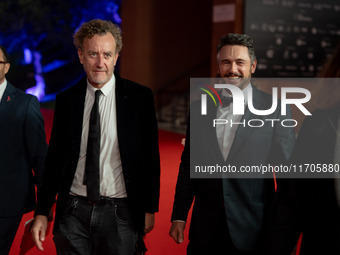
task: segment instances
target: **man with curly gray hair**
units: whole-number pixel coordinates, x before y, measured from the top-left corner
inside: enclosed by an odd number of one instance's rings
[[[58,196],[54,229],[54,240],[58,254],[106,254],[129,255],[135,254],[137,248],[143,246],[142,237],[153,229],[155,217],[154,213],[158,211],[160,178],[160,167],[158,143],[158,131],[152,91],[146,87],[120,77],[114,70],[122,45],[122,40],[120,28],[109,21],[96,19],[83,24],[74,35],[74,43],[78,52],[79,59],[87,75],[75,85],[57,95],[55,113],[43,184],[39,195],[32,232],[34,242],[39,249],[43,250],[42,243],[45,239],[47,216],[57,194]]]

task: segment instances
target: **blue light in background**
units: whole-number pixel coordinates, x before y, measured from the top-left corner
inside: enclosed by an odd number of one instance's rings
[[[32,62],[32,54],[31,50],[30,50],[27,48],[25,48],[24,51],[24,60],[26,64],[31,64]]]
[[[42,72],[43,73],[47,73],[62,67],[66,65],[72,61],[70,60],[56,60],[52,62],[44,66],[43,65]]]
[[[12,72],[8,74],[15,85],[23,88],[26,92],[37,96],[40,101],[53,100],[56,94],[60,91],[71,85],[74,81],[79,79],[84,73],[77,58],[76,51],[72,43],[72,35],[83,22],[96,18],[109,20],[120,25],[122,21],[119,14],[121,0],[66,0],[52,1],[58,4],[50,5],[49,1],[36,2],[33,0],[27,0],[24,2],[19,2],[8,0],[1,0],[8,3],[8,10],[5,10],[6,15],[0,25],[0,43],[6,47],[10,55],[12,66],[11,65]],[[14,18],[20,15],[20,19]],[[20,75],[16,74],[19,69]]]

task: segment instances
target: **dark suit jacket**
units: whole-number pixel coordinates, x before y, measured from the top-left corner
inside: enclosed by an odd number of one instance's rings
[[[145,212],[153,213],[158,211],[159,196],[160,166],[158,143],[158,132],[152,93],[150,89],[133,82],[121,78],[116,74],[116,85],[115,89],[116,95],[117,129],[119,147],[128,199],[136,226],[141,231],[144,227]],[[79,157],[82,129],[84,106],[87,85],[85,77],[74,86],[60,93],[56,99],[54,121],[53,125],[42,190],[39,195],[37,208],[35,214],[48,215],[57,193],[58,197],[54,229],[58,228],[58,220],[63,211],[73,180]]]
[[[36,97],[26,94],[13,86],[8,82],[0,104],[0,202],[0,217],[7,217],[18,216],[35,209],[35,185],[40,186],[42,181],[42,175],[44,163],[47,151],[47,146],[44,125],[44,121],[40,109],[39,103]]]
[[[287,184],[284,189],[278,190],[277,195],[274,201],[271,216],[269,222],[269,228],[267,239],[266,254],[270,255],[285,254],[289,255],[294,248],[302,231],[303,235],[300,254],[340,254],[340,210],[336,201],[334,182],[333,178],[321,179],[316,178],[310,179],[300,179],[286,179]],[[307,117],[302,126],[297,140],[295,149],[292,158],[292,163],[297,165],[304,164],[334,164],[334,152],[336,137],[336,132],[339,132],[338,121],[340,114],[340,106],[332,110],[314,111],[311,117]]]
[[[200,116],[200,102],[191,105],[190,126],[187,131],[186,144],[182,155],[173,209],[172,220],[186,220],[188,212],[195,196],[195,202],[193,210],[189,236],[190,240],[202,244],[210,242],[209,233],[213,233],[217,227],[214,221],[216,213],[221,210],[222,203],[224,203],[229,231],[232,241],[237,248],[244,251],[253,250],[259,243],[259,237],[263,229],[264,221],[269,203],[274,195],[274,188],[273,173],[269,174],[268,179],[262,178],[251,179],[227,177],[222,179],[190,179],[190,163],[192,170],[194,165],[217,165],[248,166],[272,163],[277,164],[286,162],[292,152],[294,143],[294,128],[284,128],[277,122],[273,128],[268,121],[262,128],[255,128],[239,126],[236,133],[228,158],[225,162],[219,147],[215,129],[211,124],[216,115],[216,106],[208,105],[208,112],[206,116]],[[271,96],[260,91],[253,87],[253,104],[256,109],[270,109],[272,100]],[[279,106],[276,111],[269,116],[255,116],[247,108],[243,117],[246,123],[250,119],[291,119],[290,110],[285,118],[279,114],[281,109]]]

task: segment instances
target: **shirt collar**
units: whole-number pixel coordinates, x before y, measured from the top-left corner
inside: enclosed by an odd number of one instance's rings
[[[4,80],[0,85],[0,102],[1,100],[1,99],[7,86],[7,81],[5,78]]]
[[[249,85],[242,90],[242,91],[244,95],[244,100],[246,106],[248,102],[248,97],[249,91],[253,90],[252,89],[252,85],[250,82]],[[221,94],[224,96],[229,97],[230,97],[230,94],[224,89],[223,89]]]
[[[5,77],[4,81],[0,84],[0,91],[3,87],[5,89],[7,85],[7,81]]]
[[[116,80],[114,74],[113,74],[110,80],[100,89],[105,97],[106,96],[107,96],[115,86],[115,82]],[[90,92],[90,93],[94,95],[94,94],[97,89],[91,85],[89,81],[87,79],[87,88]]]
[[[249,104],[248,103],[248,97],[249,91],[252,91],[252,85],[250,82],[249,84],[246,88],[245,87],[242,91],[244,95],[245,105]]]

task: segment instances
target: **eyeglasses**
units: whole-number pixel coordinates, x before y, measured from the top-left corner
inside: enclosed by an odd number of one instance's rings
[[[0,61],[0,64],[5,64],[10,62],[3,61]]]

